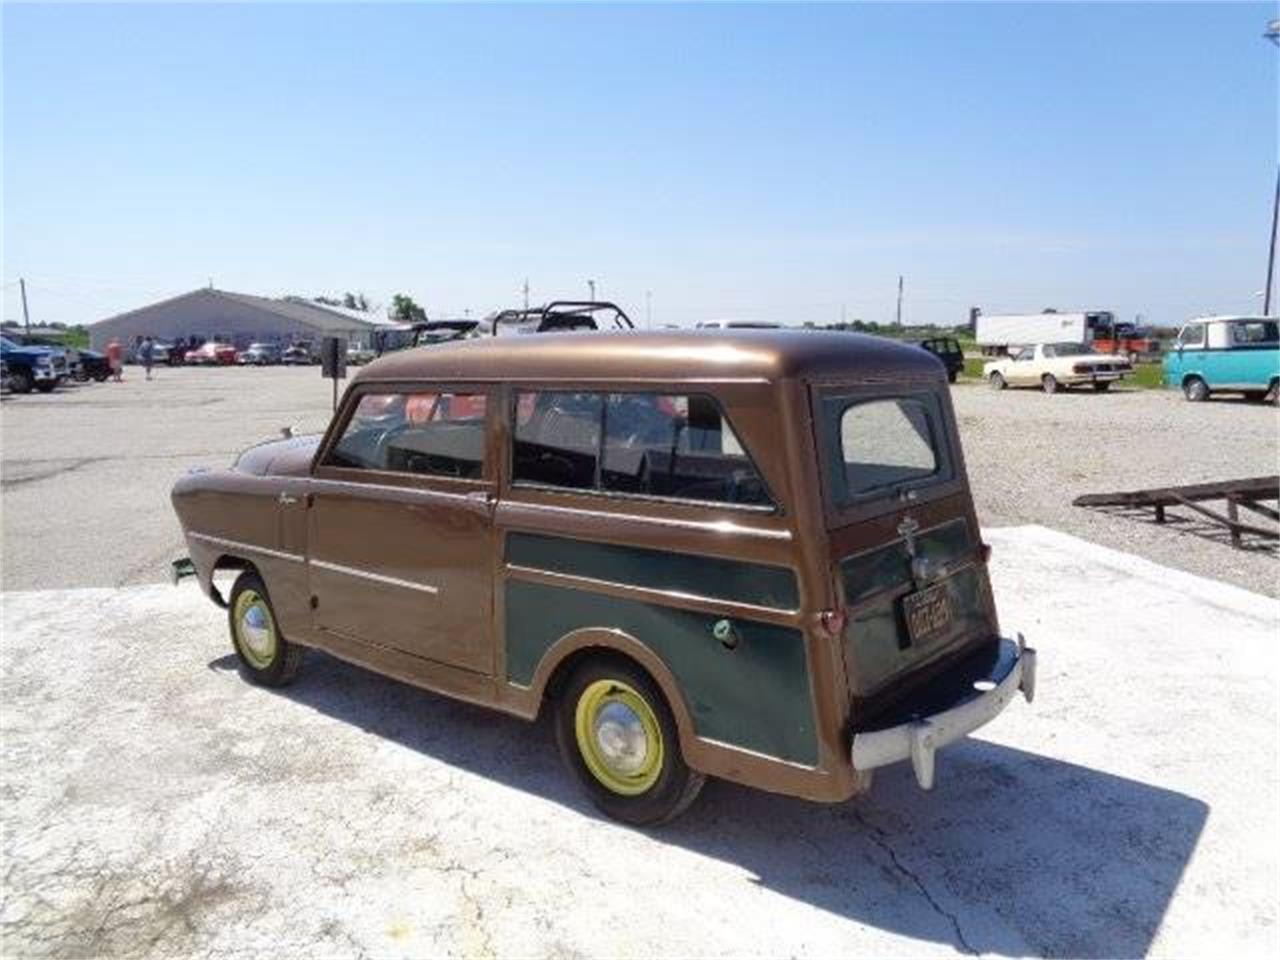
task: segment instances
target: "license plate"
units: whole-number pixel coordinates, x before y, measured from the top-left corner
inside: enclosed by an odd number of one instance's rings
[[[914,646],[926,644],[946,633],[952,625],[953,615],[950,595],[945,584],[940,584],[903,597],[903,612],[910,644]]]

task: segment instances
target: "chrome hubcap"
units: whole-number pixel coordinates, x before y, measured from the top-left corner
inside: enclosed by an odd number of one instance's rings
[[[262,658],[268,657],[272,654],[273,643],[269,615],[259,600],[249,605],[242,615],[240,623],[240,635],[244,643],[255,656]]]
[[[639,715],[623,703],[613,701],[601,708],[594,719],[593,734],[600,758],[613,770],[622,775],[634,775],[643,769],[648,753],[648,745],[645,730]]]

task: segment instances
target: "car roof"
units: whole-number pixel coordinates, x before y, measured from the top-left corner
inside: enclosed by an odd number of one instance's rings
[[[429,379],[474,381],[547,379],[580,381],[697,380],[776,380],[786,378],[845,380],[886,377],[941,380],[945,374],[938,360],[925,351],[884,338],[842,331],[721,330],[549,333],[509,337],[484,337],[395,352],[364,367],[354,382]]]

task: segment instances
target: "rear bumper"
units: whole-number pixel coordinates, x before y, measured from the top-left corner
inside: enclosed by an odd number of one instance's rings
[[[1036,651],[1026,646],[1020,633],[1016,642],[1001,639],[999,654],[987,675],[972,680],[971,688],[976,694],[957,702],[955,706],[876,730],[854,733],[850,756],[855,770],[865,771],[910,759],[919,785],[926,790],[933,786],[936,751],[982,726],[1003,711],[1020,691],[1028,703],[1035,695]]]

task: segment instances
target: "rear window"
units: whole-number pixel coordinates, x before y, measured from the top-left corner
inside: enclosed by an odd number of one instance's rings
[[[899,496],[909,490],[949,479],[953,476],[943,428],[942,412],[934,395],[927,393],[904,396],[846,397],[834,396],[825,398],[824,403],[832,497],[837,507],[846,507],[865,501]]]

